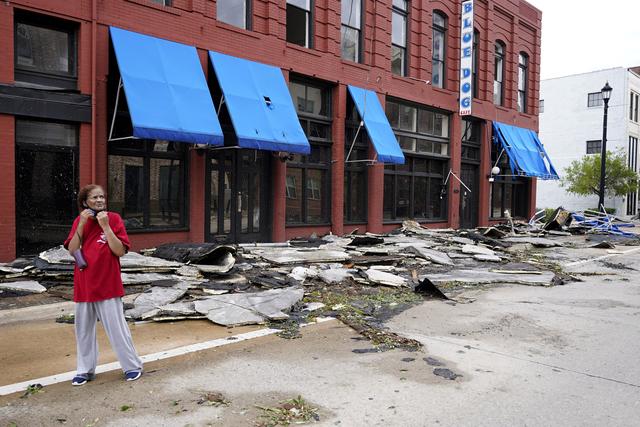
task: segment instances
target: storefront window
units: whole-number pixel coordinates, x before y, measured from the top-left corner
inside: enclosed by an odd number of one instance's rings
[[[185,191],[186,179],[186,144],[161,140],[109,141],[108,181],[109,209],[120,214],[129,230],[182,228],[186,226],[186,195]]]
[[[301,224],[325,224],[330,222],[330,170],[332,134],[331,129],[330,89],[325,87],[305,82],[292,81],[289,85],[290,92],[302,127],[311,145],[311,153],[307,155],[294,155],[292,160],[287,163],[286,186],[286,223],[290,225]]]
[[[390,221],[415,218],[421,220],[446,220],[446,190],[443,186],[448,169],[449,161],[449,116],[417,105],[387,100],[386,113],[405,156],[405,165],[385,165],[383,208],[383,219]]]

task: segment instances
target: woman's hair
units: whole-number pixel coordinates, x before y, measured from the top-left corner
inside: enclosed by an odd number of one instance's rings
[[[77,200],[77,205],[80,212],[87,208],[86,204],[86,200],[87,200],[90,192],[98,188],[103,189],[100,185],[93,184],[89,184],[80,189],[78,193]]]

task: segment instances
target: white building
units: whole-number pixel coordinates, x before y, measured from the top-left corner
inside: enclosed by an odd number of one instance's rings
[[[601,95],[601,89],[607,81],[613,89],[609,103],[607,133],[607,151],[623,150],[627,155],[628,164],[638,172],[638,140],[640,136],[639,108],[640,92],[640,66],[630,69],[619,67],[581,74],[549,79],[541,81],[540,96],[539,134],[547,152],[561,178],[572,161],[581,159],[585,154],[600,153],[603,133],[603,103]],[[556,181],[539,181],[537,187],[537,208],[554,208],[562,206],[570,210],[581,210],[595,208],[598,202],[598,195],[583,197],[570,194]],[[635,215],[638,211],[638,194],[634,193],[625,197],[605,198],[606,207],[615,207],[617,215]]]

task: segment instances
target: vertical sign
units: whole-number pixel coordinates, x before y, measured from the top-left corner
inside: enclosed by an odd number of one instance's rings
[[[467,115],[471,115],[472,99],[472,83],[473,51],[473,32],[474,34],[473,19],[474,15],[473,8],[473,0],[467,0],[462,3],[461,24],[461,38],[460,76],[459,99],[459,114],[462,116]]]

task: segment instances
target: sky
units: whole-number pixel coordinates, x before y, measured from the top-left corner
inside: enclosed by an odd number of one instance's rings
[[[609,68],[640,66],[640,0],[526,0],[531,4],[542,11],[541,79],[557,77]]]

